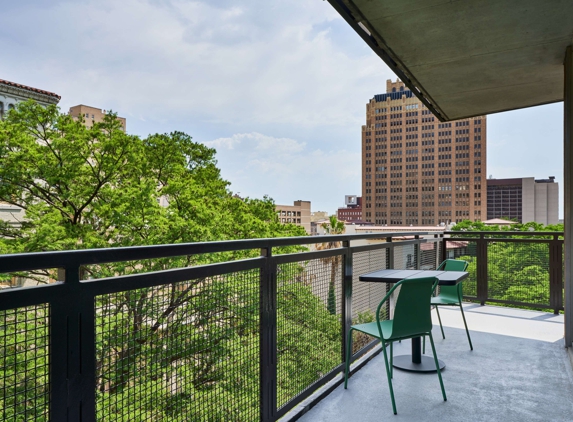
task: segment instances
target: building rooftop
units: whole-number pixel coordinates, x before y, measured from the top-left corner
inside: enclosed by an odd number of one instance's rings
[[[409,90],[405,90],[403,91],[399,91],[382,94],[378,94],[374,96],[375,101],[378,102],[383,102],[387,100],[389,97],[392,101],[393,100],[401,99],[404,94],[406,98],[410,98],[414,97],[413,92]]]
[[[58,99],[59,101],[62,97],[52,92],[47,91],[36,88],[31,87],[17,83],[8,81],[6,80],[0,79],[0,85],[5,85],[30,91],[41,94],[53,97]]]

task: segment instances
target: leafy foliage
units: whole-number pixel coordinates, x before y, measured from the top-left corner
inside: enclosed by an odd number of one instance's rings
[[[12,253],[199,242],[233,239],[299,236],[306,235],[303,228],[279,223],[272,199],[244,199],[233,195],[217,169],[214,150],[193,141],[185,133],[155,134],[143,139],[123,132],[114,114],[107,114],[102,122],[89,127],[51,106],[44,108],[31,101],[21,104],[0,123],[0,200],[21,207],[26,215],[16,225],[0,221],[0,253]],[[250,250],[81,267],[81,277],[85,279],[164,270],[165,285],[95,297],[97,419],[107,421],[180,420],[201,420],[220,421],[257,419],[259,408],[259,271],[249,271],[181,282],[170,281],[170,269],[258,256],[259,251]],[[294,279],[284,280],[278,288],[279,320],[293,336],[280,337],[278,347],[287,373],[295,373],[310,383],[338,363],[339,353],[329,353],[339,347],[339,321],[312,292],[311,288]],[[5,418],[37,408],[38,416],[44,412],[42,403],[34,402],[38,389],[17,374],[43,381],[48,375],[45,355],[40,360],[26,359],[27,368],[17,368],[4,358],[2,379],[10,381],[21,396],[11,409],[1,408]],[[16,336],[3,336],[7,340],[0,348],[0,356],[14,356],[15,350],[47,349],[46,343],[22,344]],[[13,274],[6,278],[20,276],[46,283],[58,279],[53,269],[27,274]],[[300,391],[286,379],[280,382],[279,393],[292,396]],[[299,366],[306,355],[324,355],[310,366]],[[13,329],[30,331],[35,322],[26,320]],[[301,250],[300,246],[279,248],[277,254]],[[310,314],[319,325],[302,328]]]
[[[549,275],[549,249],[547,244],[530,242],[522,243],[496,241],[488,243],[488,297],[496,299],[534,304],[549,305]],[[507,237],[512,232],[531,232],[526,238],[542,239],[551,237],[546,235],[536,234],[540,232],[563,232],[563,224],[543,226],[545,225],[533,222],[523,224],[517,223],[510,226],[488,226],[480,222],[473,222],[468,220],[457,224],[453,227],[453,231],[469,232],[466,237],[472,237],[472,232],[478,231],[493,232],[507,232],[508,234],[494,234],[485,236],[491,239]],[[470,296],[477,296],[476,287],[477,261],[474,255],[463,255],[458,258],[469,262],[470,282],[464,283],[464,294]],[[465,236],[456,234],[456,238]]]

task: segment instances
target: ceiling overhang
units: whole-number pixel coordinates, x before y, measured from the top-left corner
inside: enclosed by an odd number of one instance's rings
[[[453,120],[562,101],[564,89],[564,76],[563,63],[567,46],[573,44],[573,0],[508,0],[504,1],[482,0],[451,1],[447,0],[328,0],[338,12],[414,93],[442,121]]]

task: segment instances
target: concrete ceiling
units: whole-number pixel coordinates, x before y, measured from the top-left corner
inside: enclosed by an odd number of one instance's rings
[[[328,0],[365,41],[396,73],[422,101],[431,108],[440,120],[452,120],[555,102],[563,100],[564,76],[563,64],[566,47],[573,43],[573,0],[472,0],[456,1],[434,0]]]

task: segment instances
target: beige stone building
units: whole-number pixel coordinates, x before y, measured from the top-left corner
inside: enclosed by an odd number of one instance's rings
[[[401,81],[387,80],[387,93],[374,96],[366,106],[366,125],[362,127],[362,193],[363,202],[362,219],[375,224],[396,226],[436,225],[462,221],[466,219],[479,221],[486,218],[486,117],[482,116],[445,123],[441,123]]]
[[[279,221],[283,223],[290,223],[301,226],[305,229],[308,234],[311,234],[311,202],[299,200],[294,202],[293,205],[276,205],[276,209],[279,217]]]
[[[70,108],[68,114],[77,119],[82,116],[84,120],[87,127],[91,127],[95,123],[102,122],[106,114],[106,110],[102,110],[97,108],[84,105],[78,105]],[[126,131],[126,119],[118,116],[117,119],[121,124],[124,131]]]

